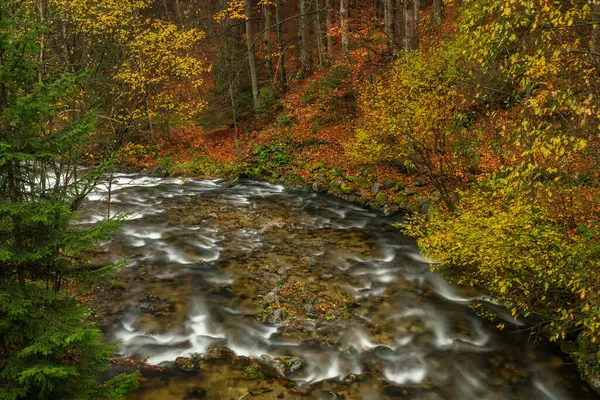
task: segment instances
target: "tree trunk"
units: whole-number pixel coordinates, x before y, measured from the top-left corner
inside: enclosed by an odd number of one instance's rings
[[[300,66],[302,74],[306,73],[310,68],[310,28],[308,11],[308,7],[307,0],[300,0],[300,33],[301,37]]]
[[[342,48],[345,55],[348,56],[349,33],[348,22],[348,0],[340,0],[340,17],[341,37]]]
[[[19,200],[14,167],[15,162],[12,160],[8,160],[6,166],[7,176],[7,180],[9,187],[9,195],[11,202],[16,202]],[[0,115],[5,115],[6,111],[8,108],[8,90],[0,75]],[[19,252],[21,246],[21,229],[18,215],[16,215],[13,220],[13,233],[15,240],[15,246]],[[16,265],[19,285],[23,287],[25,286],[25,268],[23,264]],[[10,134],[10,122],[7,116],[4,120],[2,126],[3,135],[6,139],[8,141]],[[0,68],[5,66],[3,50],[0,50]]]
[[[253,101],[253,106],[256,107],[259,93],[258,84],[257,72],[256,65],[256,59],[254,43],[254,37],[252,23],[252,7],[251,0],[245,0],[246,34],[246,39],[248,51],[248,59],[252,91]]]
[[[45,32],[43,29],[40,40],[39,59],[38,83],[42,84],[44,71],[45,42]],[[40,0],[37,4],[38,8],[40,24],[43,25],[45,21],[45,11],[44,4],[43,0]]]
[[[232,117],[234,129],[234,137],[235,145],[238,157],[241,153],[238,136],[237,113],[235,102],[235,100],[232,80],[229,78],[229,88],[228,93],[229,91],[230,102],[232,110]]]
[[[593,24],[591,29],[592,29],[589,46],[590,46],[590,55],[597,69],[599,68],[600,64],[600,25],[597,24]],[[600,1],[596,0],[592,2],[592,11],[590,20],[592,23],[595,22],[600,21]]]
[[[442,4],[442,0],[433,0],[433,4],[432,8],[433,16],[434,23],[439,26],[442,22],[442,17],[443,17],[442,13],[443,11]]]
[[[279,55],[278,66],[280,78],[281,86],[281,90],[284,94],[287,90],[287,79],[285,65],[285,50],[283,44],[283,29],[281,15],[281,0],[275,0],[275,10],[276,26],[277,48]]]
[[[404,7],[405,29],[405,46],[408,51],[416,50],[418,47],[417,18],[416,20],[417,14],[416,6],[418,0],[404,0]]]
[[[384,29],[388,46],[390,49],[394,41],[394,35],[395,37],[393,26],[394,28],[394,19],[393,4],[392,6],[394,0],[384,0]]]
[[[333,0],[326,0],[325,8],[326,6],[326,25],[327,47],[327,54],[328,60],[332,60],[333,44],[333,39],[331,34],[332,24],[333,4]]]
[[[323,18],[322,14],[323,10],[322,3],[323,0],[315,0],[315,10],[316,14],[315,21],[315,32],[318,56],[318,63],[319,67],[323,67],[325,63],[325,46],[323,34],[323,28],[322,24]]]
[[[397,49],[405,48],[405,27],[406,23],[405,21],[404,6],[405,8],[404,1],[406,0],[395,0],[394,9],[395,26],[394,37],[394,42]]]
[[[269,77],[273,76],[272,50],[271,41],[271,14],[270,3],[266,2],[263,2],[262,7],[263,12],[264,28],[264,45],[266,60],[266,64]]]

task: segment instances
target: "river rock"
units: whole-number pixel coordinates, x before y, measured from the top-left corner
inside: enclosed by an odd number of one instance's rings
[[[151,302],[142,302],[137,305],[137,309],[141,312],[144,313],[154,313],[155,311],[155,309]]]
[[[397,180],[388,178],[383,181],[383,187],[387,189],[390,189],[395,187],[397,182]]]
[[[268,292],[264,297],[267,304],[271,304],[275,303],[279,301],[279,298],[276,293],[272,292]]]
[[[180,369],[184,371],[197,371],[200,369],[198,364],[194,358],[190,357],[177,357],[175,360],[175,365]]]
[[[284,266],[285,267],[281,267],[277,270],[277,274],[280,275],[285,275],[289,272],[289,268]]]
[[[208,362],[229,361],[233,360],[235,356],[235,352],[226,346],[219,344],[211,344],[208,348],[204,356],[204,360]]]
[[[419,211],[422,214],[426,214],[429,212],[430,206],[431,205],[429,200],[428,199],[423,197],[419,197],[417,200]]]
[[[285,365],[287,373],[290,374],[300,371],[305,367],[305,362],[301,358],[294,356],[290,357],[278,357],[278,361],[279,360]]]
[[[307,266],[311,267],[316,265],[316,259],[313,257],[304,257],[304,261],[305,261]]]
[[[375,182],[372,186],[372,191],[373,195],[377,195],[379,192],[381,185],[377,182]]]
[[[587,381],[592,388],[593,389],[597,392],[600,392],[600,374],[599,374],[595,372],[591,372],[587,378]]]
[[[388,359],[392,357],[393,350],[386,346],[382,346],[380,345],[365,351],[360,355],[361,362],[365,367],[367,371],[372,371],[377,372],[381,371],[382,367],[382,360]]]
[[[376,196],[375,200],[378,205],[381,206],[385,205],[388,200],[388,198],[386,194],[384,193],[380,193]]]
[[[275,378],[280,379],[286,379],[286,368],[284,364],[280,360],[274,359],[268,355],[262,354],[258,359],[258,363],[260,370],[265,377]]]
[[[153,168],[149,175],[149,176],[159,178],[163,178],[168,176],[169,175],[167,171],[159,166]]]
[[[425,181],[420,180],[416,180],[411,184],[416,187],[424,187],[429,185],[429,183]]]
[[[281,309],[277,308],[270,311],[269,316],[268,315],[266,322],[272,324],[279,324],[283,322],[284,318],[284,313]]]
[[[261,227],[259,231],[260,233],[264,233],[270,230],[275,229],[281,229],[285,227],[287,225],[283,222],[279,221],[272,221],[265,224]]]
[[[316,314],[318,310],[311,304],[305,304],[303,307],[304,310],[307,315]]]

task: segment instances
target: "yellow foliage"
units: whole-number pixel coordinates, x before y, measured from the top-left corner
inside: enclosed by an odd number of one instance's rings
[[[125,123],[138,120],[151,120],[157,117],[171,116],[181,120],[189,120],[203,108],[203,102],[196,100],[196,90],[202,86],[201,75],[209,70],[204,61],[198,55],[198,45],[204,37],[204,33],[195,29],[183,29],[168,21],[144,17],[144,11],[152,2],[148,0],[50,0],[50,4],[56,9],[63,20],[72,25],[72,32],[78,32],[93,43],[105,43],[113,48],[119,58],[109,78],[114,96],[119,99],[122,105],[114,118]],[[187,99],[182,100],[182,94],[188,93]]]
[[[584,295],[589,288],[595,286],[596,280],[590,267],[595,263],[593,254],[584,239],[572,240],[560,229],[543,209],[531,203],[523,196],[498,196],[479,190],[474,190],[462,194],[460,203],[454,213],[437,212],[425,217],[415,217],[405,231],[416,238],[420,248],[426,256],[436,261],[432,268],[440,270],[453,268],[451,274],[458,282],[487,289],[493,297],[510,307],[513,316],[535,316],[539,321],[553,321],[551,325],[559,335],[567,331],[574,325],[598,327],[598,316],[579,313],[581,302],[587,299]]]
[[[217,13],[214,17],[215,21],[220,22],[228,19],[233,20],[239,19],[244,20],[246,19],[245,12],[245,4],[244,0],[228,0],[225,8]]]

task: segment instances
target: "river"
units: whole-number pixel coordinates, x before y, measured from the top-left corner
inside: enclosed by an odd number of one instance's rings
[[[501,306],[485,296],[453,286],[430,270],[430,265],[392,223],[400,221],[323,194],[255,181],[238,182],[161,178],[132,174],[115,174],[112,182],[111,213],[126,212],[128,220],[122,230],[98,248],[97,263],[126,259],[127,264],[114,281],[98,290],[92,304],[98,324],[119,347],[115,357],[141,360],[167,369],[146,373],[131,399],[221,399],[262,398],[368,399],[391,398],[432,400],[537,399],[596,399],[551,344],[528,345],[523,322],[514,322]],[[80,210],[80,224],[89,226],[102,220],[107,212],[107,187],[99,186]],[[280,357],[287,370],[285,379],[267,379],[255,362],[262,354],[267,361]],[[503,332],[473,312],[473,305],[498,311],[506,320]],[[236,353],[234,361],[217,357],[210,362],[200,360],[209,347]],[[176,368],[186,359],[196,353],[193,368]]]

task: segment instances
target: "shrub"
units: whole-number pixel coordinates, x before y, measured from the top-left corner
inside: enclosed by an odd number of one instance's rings
[[[438,271],[453,268],[450,276],[459,283],[486,288],[494,298],[508,306],[514,316],[528,317],[549,327],[554,339],[564,339],[567,333],[575,328],[586,329],[584,334],[592,336],[594,342],[599,339],[600,317],[598,302],[597,279],[592,271],[599,266],[598,257],[591,242],[583,236],[570,237],[548,214],[543,208],[528,200],[528,196],[501,197],[476,189],[464,194],[455,213],[434,212],[430,216],[414,218],[406,232],[417,239],[420,249],[436,263],[431,266]]]

